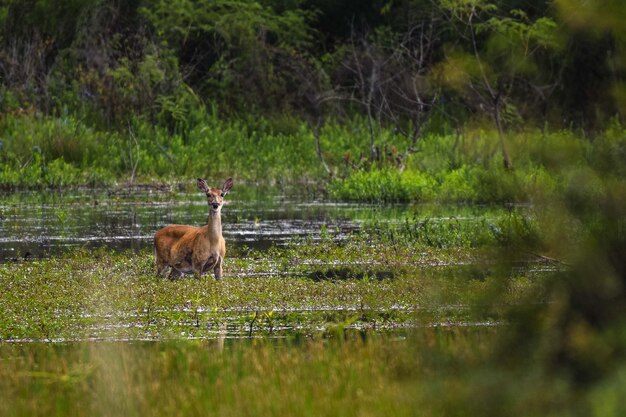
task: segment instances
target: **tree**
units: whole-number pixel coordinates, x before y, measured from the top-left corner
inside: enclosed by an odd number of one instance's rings
[[[501,17],[502,12],[497,5],[486,0],[437,0],[458,40],[450,43],[444,48],[446,59],[432,69],[432,76],[444,87],[463,98],[467,106],[475,111],[489,114],[495,125],[499,138],[505,168],[511,169],[513,165],[504,134],[506,122],[521,117],[519,104],[531,95],[544,99],[551,94],[559,83],[559,70],[546,71],[541,60],[542,54],[555,55],[560,45],[557,39],[557,24],[552,18],[544,16],[531,20],[523,10],[517,9],[510,10],[507,17]]]
[[[270,7],[251,0],[183,0],[167,1],[161,0],[149,4],[141,10],[154,27],[157,35],[179,58],[183,79],[205,99],[213,99],[229,111],[250,113],[297,108],[293,103],[300,100],[301,86],[311,66],[306,52],[312,43],[313,37],[307,21],[313,14],[298,8],[288,8],[279,13]]]
[[[438,22],[431,9],[420,8],[420,13],[409,12],[416,4],[409,2],[408,8],[400,8],[411,16],[407,19],[402,19],[403,24],[385,25],[372,29],[366,26],[352,27],[349,41],[336,53],[340,64],[331,74],[335,88],[331,97],[347,103],[358,111],[365,114],[369,128],[369,163],[380,162],[383,158],[383,151],[377,142],[379,129],[384,126],[393,126],[398,134],[405,138],[408,144],[403,152],[386,150],[396,155],[388,155],[397,166],[402,167],[406,156],[416,150],[416,145],[438,96],[437,91],[429,84],[426,76],[433,59],[434,53],[439,45]],[[390,13],[387,8],[380,12]]]
[[[585,50],[586,54],[583,58],[590,74],[583,74],[585,81],[598,73],[603,79],[602,89],[595,84],[590,87],[596,90],[595,100],[590,100],[592,105],[598,107],[598,101],[607,96],[611,97],[615,102],[603,106],[603,110],[612,111],[619,115],[622,119],[626,113],[626,27],[624,23],[626,16],[626,4],[620,0],[600,0],[592,2],[577,0],[556,0],[556,5],[560,17],[566,24],[573,39],[583,38],[585,42],[596,48],[592,56]],[[580,82],[574,87],[581,89]],[[580,65],[572,70],[579,71]],[[609,114],[610,118],[615,115]]]

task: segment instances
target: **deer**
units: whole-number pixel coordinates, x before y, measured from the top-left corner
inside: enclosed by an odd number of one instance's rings
[[[197,178],[197,187],[206,194],[209,211],[207,224],[200,227],[176,224],[169,225],[157,231],[154,236],[154,252],[157,276],[163,276],[164,271],[171,266],[169,278],[174,279],[185,274],[194,274],[196,279],[200,279],[204,273],[212,269],[216,280],[221,280],[223,271],[222,263],[226,253],[225,241],[222,235],[221,210],[226,194],[230,191],[233,185],[232,178],[227,179],[221,188],[210,188],[206,180]]]

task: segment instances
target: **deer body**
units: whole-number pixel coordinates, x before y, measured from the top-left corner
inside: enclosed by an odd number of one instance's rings
[[[209,209],[209,214],[207,224],[200,227],[176,224],[167,226],[156,232],[154,238],[154,250],[157,275],[162,275],[167,267],[171,267],[170,279],[186,273],[193,273],[199,279],[206,272],[212,269],[217,280],[222,278],[222,262],[226,252],[225,242],[222,235],[221,210],[223,199],[233,185],[232,179],[227,179],[222,188],[209,188],[205,180],[198,179],[198,187],[206,193]]]

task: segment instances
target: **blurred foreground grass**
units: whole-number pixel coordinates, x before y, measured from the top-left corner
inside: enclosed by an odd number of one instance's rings
[[[513,367],[495,359],[499,355],[498,331],[487,329],[438,327],[408,331],[404,338],[376,333],[360,334],[350,333],[339,339],[310,338],[302,339],[242,339],[154,342],[93,342],[46,344],[0,344],[0,414],[4,416],[143,416],[147,415],[298,416],[453,416],[457,415],[592,416],[619,416],[623,412],[624,368],[617,369],[616,377],[591,390],[580,390],[571,385],[566,375],[542,372],[542,366],[530,357]]]
[[[486,347],[479,332],[433,330],[411,336],[407,339],[373,335],[364,341],[361,337],[348,337],[344,340],[247,340],[164,342],[40,344],[30,345],[0,345],[0,415],[143,416],[147,415],[298,416],[340,415],[345,416],[370,415],[437,415],[455,407],[443,400],[465,397],[472,386],[462,390],[447,390],[469,377],[466,367],[459,369],[452,366],[460,357],[457,351],[461,350],[473,360],[480,361]],[[492,374],[481,377],[481,384],[491,383]],[[476,404],[476,412],[488,405]]]

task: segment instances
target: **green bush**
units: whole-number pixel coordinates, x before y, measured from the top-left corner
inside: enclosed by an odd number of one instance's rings
[[[477,173],[479,169],[465,165],[460,168],[447,172],[443,173],[443,178],[438,191],[438,198],[444,201],[471,202],[478,201],[479,195]]]
[[[335,180],[330,184],[329,193],[335,198],[358,201],[377,202],[401,202],[430,200],[434,194],[435,180],[426,174],[415,172],[400,172],[389,169],[384,170],[360,171],[343,180]]]

